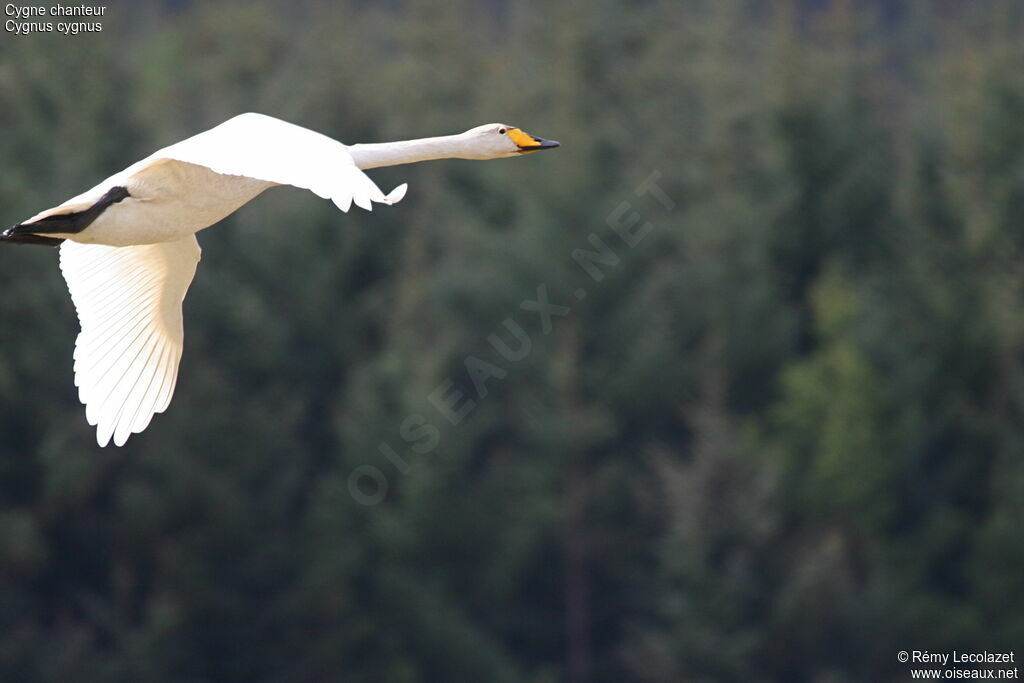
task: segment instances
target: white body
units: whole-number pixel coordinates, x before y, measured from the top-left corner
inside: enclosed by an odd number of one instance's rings
[[[50,235],[81,243],[126,246],[172,241],[191,235],[223,219],[269,187],[283,183],[312,190],[321,197],[332,199],[344,212],[354,203],[369,210],[373,201],[392,204],[404,196],[404,184],[387,198],[358,167],[345,145],[319,133],[260,114],[243,114],[200,134],[160,150],[75,197],[26,221],[30,223],[49,216],[83,210],[95,204],[111,187],[126,187],[129,197],[109,207],[83,233]]]
[[[239,115],[214,128],[160,150],[79,195],[15,227],[31,234],[31,225],[47,217],[82,212],[94,207],[112,188],[125,187],[128,196],[110,205],[83,231],[71,234],[39,233],[62,239],[60,263],[82,325],[75,349],[75,381],[90,424],[97,426],[98,445],[123,445],[130,435],[146,429],[154,414],[166,410],[174,391],[183,344],[182,303],[201,255],[195,233],[218,222],[268,188],[282,183],[308,189],[347,211],[353,203],[370,211],[373,202],[393,204],[405,195],[404,183],[386,196],[361,169],[441,158],[496,159],[555,145],[500,124],[482,126],[458,135],[400,142],[347,146],[319,133],[261,114]]]
[[[130,196],[105,211],[84,232],[74,235],[53,235],[82,243],[118,246],[174,241],[195,233],[218,222],[276,183],[240,176],[227,176],[195,164],[158,160],[153,162],[144,170],[119,180],[116,175],[89,191],[89,196],[101,197],[107,189],[120,185],[127,189]],[[173,190],[178,187],[204,188],[204,192],[179,193]]]

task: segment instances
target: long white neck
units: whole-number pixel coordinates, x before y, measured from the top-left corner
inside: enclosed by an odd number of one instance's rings
[[[448,158],[473,158],[465,137],[460,134],[411,140],[380,143],[357,144],[348,146],[348,150],[353,158],[358,168],[365,170],[379,167],[406,164],[429,160]]]

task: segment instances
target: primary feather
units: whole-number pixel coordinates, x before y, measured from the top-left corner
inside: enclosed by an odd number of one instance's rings
[[[75,381],[89,424],[97,426],[97,440],[100,446],[106,446],[112,438],[117,446],[123,445],[129,436],[146,428],[154,414],[165,411],[173,393],[183,346],[182,303],[196,270],[201,251],[195,236],[191,235],[178,241],[125,247],[80,244],[68,241],[61,244],[60,265],[78,314],[81,330],[77,338],[74,359]]]

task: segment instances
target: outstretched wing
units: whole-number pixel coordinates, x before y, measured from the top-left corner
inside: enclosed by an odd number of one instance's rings
[[[211,129],[156,152],[149,159],[171,159],[201,165],[221,174],[242,176],[309,189],[321,197],[331,199],[342,211],[348,211],[352,203],[371,211],[373,202],[394,204],[404,196],[408,185],[402,184],[386,196],[370,178],[357,167],[346,147],[341,143],[317,132],[263,114],[248,113],[237,116]]]
[[[97,443],[105,447],[113,437],[115,445],[122,446],[131,434],[140,432],[148,426],[154,414],[166,410],[174,390],[183,344],[182,302],[195,273],[201,252],[195,235],[172,242],[124,247],[82,244],[66,240],[60,247],[60,265],[77,311],[81,327],[74,356],[75,381],[89,424],[97,426]]]
[[[263,114],[247,113],[236,116],[211,129],[164,148],[108,178],[89,190],[55,207],[47,209],[24,221],[26,225],[48,217],[89,209],[112,187],[131,186],[155,168],[169,160],[201,165],[221,174],[242,176],[311,190],[321,197],[331,199],[342,211],[348,211],[353,203],[367,210],[372,210],[372,202],[395,204],[404,197],[408,185],[402,184],[386,195],[356,165],[345,145],[317,132]]]

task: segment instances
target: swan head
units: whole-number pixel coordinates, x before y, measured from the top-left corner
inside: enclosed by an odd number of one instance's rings
[[[490,159],[511,157],[559,147],[560,143],[556,141],[543,139],[529,134],[514,126],[497,123],[492,123],[473,128],[460,135],[466,142],[466,158],[479,159]]]

